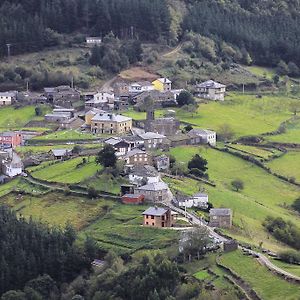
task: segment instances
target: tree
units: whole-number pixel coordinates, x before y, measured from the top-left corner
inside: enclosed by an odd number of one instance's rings
[[[27,298],[24,292],[20,291],[11,290],[7,292],[2,295],[1,300],[26,300]]]
[[[105,145],[103,149],[99,152],[97,157],[96,158],[96,163],[99,164],[103,165],[105,167],[115,167],[117,160],[117,158],[115,154],[115,149],[110,145]]]
[[[72,150],[72,153],[75,154],[79,154],[82,150],[82,149],[79,145],[75,145]]]
[[[280,76],[277,74],[275,74],[272,79],[273,79],[273,82],[277,85],[278,84],[280,80]]]
[[[220,125],[217,132],[218,138],[220,140],[225,142],[233,138],[234,134],[234,132],[232,128],[229,124],[223,124],[221,125]]]
[[[88,197],[92,199],[96,198],[98,197],[98,193],[94,187],[90,186],[88,189]]]
[[[278,64],[276,68],[276,73],[279,75],[288,75],[289,71],[288,65],[283,61],[281,60]]]
[[[299,67],[293,62],[289,62],[288,65],[288,75],[294,77],[298,77],[299,75]]]
[[[232,181],[231,184],[234,189],[238,192],[240,190],[244,189],[244,183],[243,181],[239,179],[236,179]]]
[[[184,131],[187,132],[191,131],[193,128],[194,127],[190,124],[189,124],[184,127]]]
[[[194,169],[198,170],[199,172],[199,174],[197,175],[203,176],[205,173],[207,169],[207,160],[203,158],[198,154],[195,154],[192,159],[188,162],[188,168],[190,171]]]
[[[298,198],[293,202],[292,207],[294,209],[300,213],[300,197]]]
[[[181,106],[188,105],[194,105],[195,103],[194,97],[187,91],[182,91],[178,96],[176,100],[177,100],[178,106],[183,107]]]
[[[42,108],[40,106],[36,106],[35,109],[35,115],[37,116],[41,116],[43,112],[42,113]]]

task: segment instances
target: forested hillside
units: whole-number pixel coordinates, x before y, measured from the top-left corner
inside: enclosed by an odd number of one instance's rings
[[[103,36],[112,31],[117,36],[122,39],[132,37],[146,41],[174,44],[183,37],[184,32],[191,30],[213,39],[220,44],[223,40],[242,51],[248,51],[256,64],[269,65],[275,65],[280,61],[300,63],[300,37],[298,33],[300,25],[300,3],[296,0],[259,1],[239,0],[181,0],[110,0],[41,0],[7,0],[0,7],[0,54],[4,55],[6,51],[6,43],[12,43],[12,53],[14,54],[26,51],[34,51],[59,44],[66,35],[72,34],[73,40],[77,41],[86,35],[92,35]]]

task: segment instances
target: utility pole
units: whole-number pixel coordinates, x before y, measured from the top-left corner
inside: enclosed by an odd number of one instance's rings
[[[243,91],[243,95],[245,92],[245,86],[244,82],[242,86]]]
[[[71,82],[71,87],[73,90],[74,86],[74,77],[72,75]]]
[[[29,81],[27,81],[26,84],[26,89],[28,93],[29,91]]]
[[[10,47],[11,49],[11,44],[8,43],[7,45],[6,43],[7,49],[8,62],[10,59],[11,52],[10,49],[11,51]]]
[[[132,26],[130,27],[131,33],[131,39],[133,39],[134,33],[134,27]]]

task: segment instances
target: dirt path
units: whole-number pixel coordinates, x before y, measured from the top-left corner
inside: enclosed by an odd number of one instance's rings
[[[180,43],[177,47],[170,51],[162,55],[162,57],[168,57],[173,55],[177,53],[181,50],[182,46],[182,43]]]

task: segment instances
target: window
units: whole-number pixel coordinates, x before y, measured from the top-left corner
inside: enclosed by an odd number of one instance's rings
[[[162,220],[165,220],[165,218],[166,217],[162,216]]]
[[[154,226],[154,222],[153,221],[152,226]]]
[[[146,216],[147,220],[149,216],[147,214]]]
[[[151,219],[154,219],[154,216],[151,216]]]
[[[147,225],[150,223],[146,222],[146,226]]]

